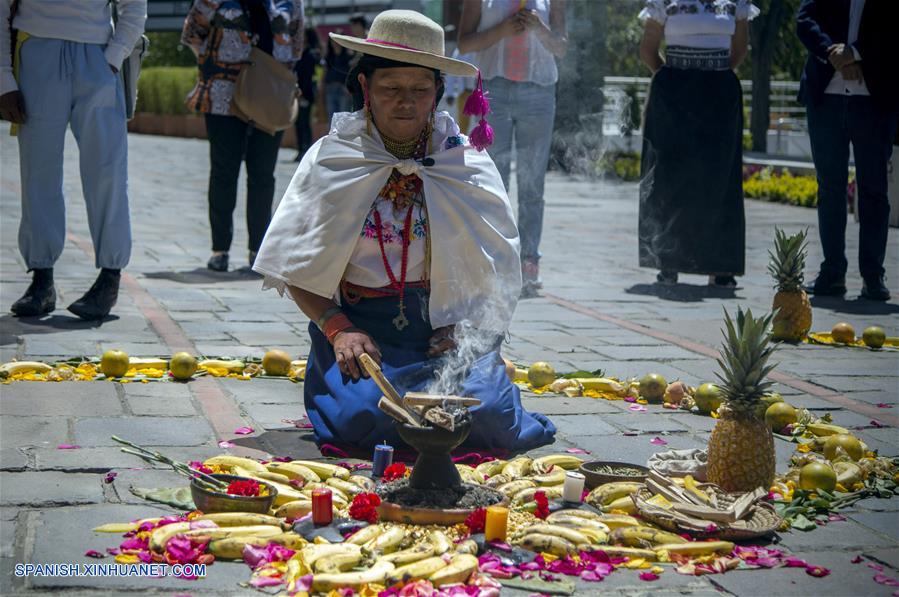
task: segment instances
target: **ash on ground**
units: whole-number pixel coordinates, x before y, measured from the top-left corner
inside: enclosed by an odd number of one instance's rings
[[[408,479],[402,479],[382,485],[377,492],[383,501],[394,503],[404,507],[414,507],[438,509],[474,509],[486,507],[500,502],[503,496],[494,490],[476,485],[464,484],[458,489],[446,488],[421,490],[410,487]]]

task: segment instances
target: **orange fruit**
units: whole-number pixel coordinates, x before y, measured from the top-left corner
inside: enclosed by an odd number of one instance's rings
[[[664,377],[658,374],[653,373],[643,376],[639,383],[639,396],[649,401],[661,401],[668,386],[668,384]]]
[[[797,422],[797,410],[791,405],[783,401],[777,402],[770,405],[765,412],[765,420],[773,432],[780,432],[788,425]]]
[[[828,460],[832,460],[838,455],[838,448],[841,448],[852,460],[857,461],[863,457],[864,451],[862,444],[857,438],[850,434],[841,433],[829,436],[825,439],[823,450],[824,455]]]
[[[800,471],[800,479],[799,484],[801,489],[813,491],[816,490],[832,491],[836,488],[837,478],[836,473],[830,465],[817,461],[804,465]]]
[[[854,343],[856,338],[854,329],[851,324],[844,322],[840,322],[833,326],[831,333],[833,340],[837,342],[848,344]]]

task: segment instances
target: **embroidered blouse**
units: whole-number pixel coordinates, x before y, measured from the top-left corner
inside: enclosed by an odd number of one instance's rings
[[[243,63],[248,60],[253,39],[249,16],[245,11],[241,0],[195,0],[186,18],[182,33],[181,41],[197,54],[199,71],[197,86],[188,94],[187,104],[190,109],[201,112],[222,115],[229,115],[234,86]],[[278,61],[290,66],[301,57],[303,46],[303,0],[254,0],[263,4],[270,20],[273,42],[272,56]]]
[[[705,49],[730,49],[732,35],[734,34],[736,21],[756,18],[761,12],[748,0],[646,0],[644,9],[639,13],[640,20],[652,19],[664,26],[665,41],[668,46],[680,46]]]

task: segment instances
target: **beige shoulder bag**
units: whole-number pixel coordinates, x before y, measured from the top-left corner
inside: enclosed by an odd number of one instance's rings
[[[267,53],[253,45],[251,50],[248,63],[244,64],[237,79],[231,106],[231,111],[233,115],[272,135],[291,126],[298,116],[299,91],[295,75],[289,67],[279,62]]]

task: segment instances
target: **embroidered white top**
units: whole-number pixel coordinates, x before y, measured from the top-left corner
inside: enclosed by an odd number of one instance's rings
[[[644,9],[638,14],[641,20],[651,19],[663,25],[665,30],[665,41],[668,46],[681,46],[705,49],[730,49],[732,35],[734,34],[736,20],[754,19],[761,12],[748,0],[646,0]]]

